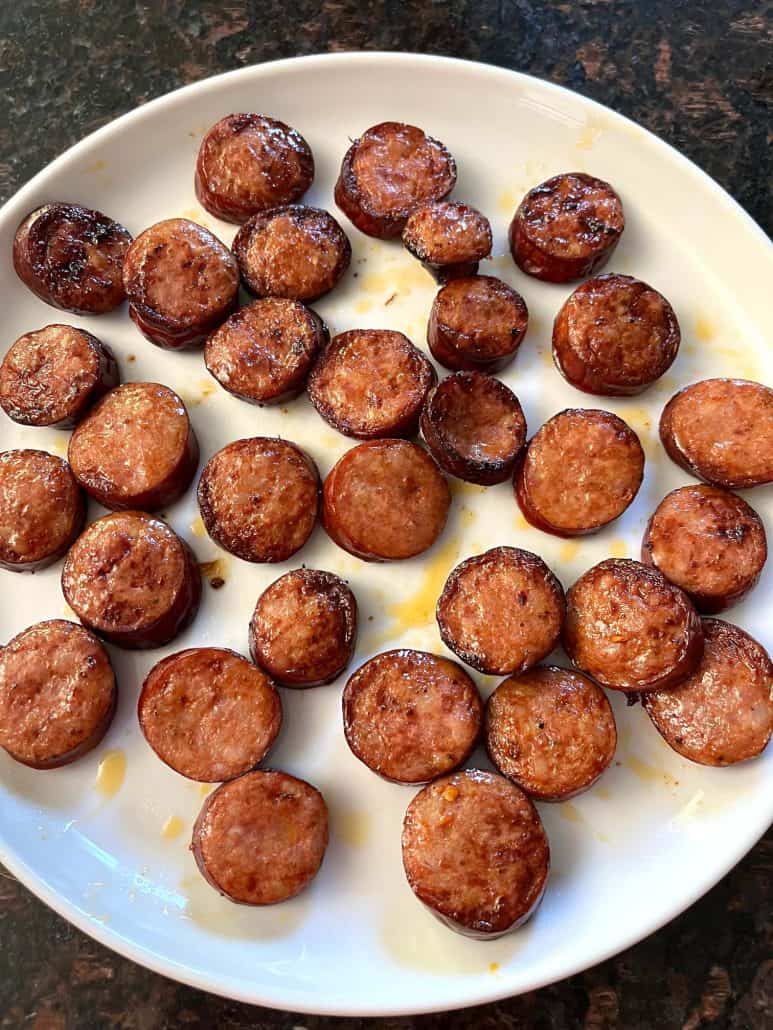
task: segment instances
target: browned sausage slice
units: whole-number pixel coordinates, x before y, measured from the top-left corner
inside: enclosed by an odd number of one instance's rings
[[[77,426],[70,440],[68,456],[75,477],[83,488],[100,503],[109,508],[154,510],[171,504],[186,491],[195,473],[199,455],[198,443],[182,400],[168,387],[154,383],[131,382],[110,391]]]
[[[338,223],[327,211],[302,205],[288,205],[270,209],[253,217],[240,228],[232,245],[244,285],[256,296],[275,296],[310,302],[331,291],[350,265],[351,247],[348,239]]]
[[[699,663],[703,647],[700,619],[687,596],[655,569],[627,559],[607,559],[589,569],[568,591],[566,620],[562,644],[576,667],[609,689],[633,692],[669,687],[688,677]]]
[[[457,663],[430,653],[412,650],[394,650],[374,656],[349,678],[343,693],[343,721],[347,743],[357,758],[382,777],[399,783],[424,783],[454,770],[469,757],[480,736],[483,707],[477,688],[470,677]]]
[[[498,937],[520,926],[534,913],[544,893],[549,870],[550,855],[547,837],[534,805],[517,786],[497,774],[477,769],[468,769],[443,778],[423,788],[409,805],[403,822],[402,843],[403,864],[408,882],[418,899],[449,928],[468,936],[483,939]]]
[[[442,199],[450,193],[456,182],[456,166],[453,158],[444,145],[413,125],[396,122],[384,122],[371,127],[352,143],[344,158],[335,189],[335,201],[357,228],[368,235],[383,239],[399,237],[410,214],[423,203]]]
[[[564,801],[590,788],[610,764],[614,756],[617,740],[616,724],[611,706],[602,689],[586,676],[555,666],[539,666],[519,676],[508,678],[499,685],[489,699],[486,710],[486,744],[489,756],[500,772],[512,780],[534,799],[545,801]]]
[[[70,549],[62,573],[62,588],[66,601],[87,627],[108,641],[128,649],[152,648],[168,643],[189,625],[198,610],[201,592],[200,572],[190,548],[163,522],[141,512],[121,512],[108,515],[91,523]]]
[[[132,238],[125,228],[102,213],[75,204],[51,203],[35,209],[24,220],[16,231],[13,247],[13,263],[17,275],[36,296],[52,306],[83,315],[97,315],[113,310],[125,300],[122,272],[123,263]]]
[[[14,450],[0,453],[0,566],[12,571],[33,572],[46,567],[64,555],[81,530],[85,517],[84,498],[67,462],[46,452],[37,450]]]
[[[691,676],[671,689],[649,692],[641,699],[646,711],[658,731],[670,747],[688,760],[707,766],[726,766],[751,759],[762,753],[773,734],[773,666],[765,649],[753,638],[736,626],[718,619],[703,619],[703,630],[705,645],[702,660]]]
[[[413,435],[417,431],[419,415],[427,394],[437,378],[432,364],[402,333],[386,330],[353,330],[337,335],[320,356],[309,378],[308,389],[310,400],[322,418],[343,434],[360,439]]]
[[[272,297],[258,300],[237,310],[206,340],[205,359],[207,370],[227,391],[243,400],[260,405],[280,403],[293,398],[303,391],[308,374],[320,350],[329,340],[328,329],[320,317],[298,301]]]
[[[282,685],[292,687],[312,687],[334,681],[350,662],[357,639],[357,604],[354,595],[344,581],[332,573],[303,568],[289,572],[272,583],[259,597],[251,620],[249,634],[251,655],[254,661]]]
[[[253,562],[280,562],[287,559],[305,544],[316,523],[319,500],[319,474],[313,460],[296,445],[280,439],[257,437],[233,442],[216,453],[203,469],[198,488],[198,501],[202,519],[209,534],[216,543],[243,560]]]
[[[555,176],[527,192],[516,212],[509,229],[510,248],[514,260],[523,272],[545,281],[561,283],[579,279],[601,269],[611,256],[625,227],[624,211],[619,196],[607,182],[583,173],[568,173]]]
[[[436,615],[442,641],[467,664],[484,673],[502,675],[524,672],[551,652],[557,644],[565,614],[564,593],[559,581],[540,557],[528,551],[512,547],[498,547],[467,559],[455,567],[447,579],[437,604]]]
[[[364,560],[387,561],[412,557],[430,548],[444,528],[451,500],[448,484],[431,457],[420,447],[407,441],[390,439],[370,441],[352,448],[338,461],[325,480],[323,498],[323,522],[326,530],[337,545]]]
[[[450,279],[475,275],[478,270],[479,261],[489,256],[492,248],[492,232],[488,219],[475,208],[459,202],[440,201],[423,204],[409,216],[402,233],[402,241],[407,250],[441,283]]]
[[[227,247],[207,229],[185,218],[172,218],[156,223],[138,236],[127,252],[123,272],[130,316],[147,339],[161,347],[174,350],[194,347],[204,341],[209,332],[221,324],[236,306],[239,282],[237,263]]]
[[[227,115],[210,128],[202,140],[196,164],[195,189],[199,202],[213,215],[231,222],[241,223],[259,211],[298,200],[311,185],[314,175],[314,160],[307,142],[297,131],[279,120],[253,113],[237,113]]]
[[[530,441],[515,477],[515,495],[523,514],[532,525],[546,532],[565,537],[592,533],[619,517],[629,506],[637,494],[643,478],[645,458],[639,439],[623,420],[610,412],[587,409],[567,409],[548,420]]]
[[[519,400],[504,383],[483,373],[468,370],[450,375],[430,392],[421,415],[421,432],[428,448],[439,465],[448,473],[466,481],[484,485],[491,485],[502,482],[511,474],[526,439],[526,422]]]
[[[206,880],[222,895],[237,903],[252,905],[268,905],[284,901],[296,895],[310,883],[321,865],[328,842],[328,817],[326,804],[320,792],[309,784],[286,773],[271,770],[251,772],[222,785],[207,798],[194,827],[191,848],[200,871]]]
[[[696,485],[676,489],[664,498],[650,519],[645,531],[641,553],[642,561],[653,565],[689,595],[700,612],[716,613],[738,602],[756,585],[767,558],[767,544],[764,526],[758,514],[739,496],[715,487]]]
[[[626,275],[604,274],[585,282],[572,293],[559,311],[554,324],[552,340],[554,362],[566,380],[580,390],[597,395],[622,396],[640,393],[666,372],[677,356],[681,337],[679,325],[673,309],[665,297],[642,281]]]
[[[731,489],[749,488],[773,482],[773,389],[756,382],[734,379],[709,379],[691,385],[678,392],[665,407],[660,420],[660,437],[669,457],[682,468],[710,484]]]
[[[278,692],[268,677],[248,661],[233,651],[219,648],[203,647],[176,652],[156,664],[145,679],[138,703],[138,718],[143,734],[160,759],[181,775],[198,781],[213,782],[230,780],[254,768],[264,759],[278,735],[282,721],[282,708]]]
[[[479,370],[492,372],[503,368],[513,360],[526,332],[528,324],[528,310],[522,296],[501,280],[488,276],[471,276],[452,280],[439,291],[433,303],[428,324],[427,339],[432,354],[439,363],[452,370]]]
[[[117,697],[115,677],[106,651],[91,633],[76,624],[62,620],[51,620],[34,625],[16,636],[0,652],[0,745],[16,760],[37,769],[49,769],[69,763],[93,749],[104,737],[115,712]]]

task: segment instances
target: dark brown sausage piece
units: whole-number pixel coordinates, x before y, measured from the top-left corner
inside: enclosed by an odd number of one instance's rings
[[[317,314],[297,301],[274,297],[257,300],[237,310],[206,340],[205,363],[210,374],[229,392],[243,400],[260,405],[280,403],[292,399],[303,391],[308,374],[319,352],[330,341],[327,326]]]
[[[47,769],[70,763],[94,748],[103,738],[114,715],[117,699],[116,683],[108,655],[100,643],[86,630],[76,624],[62,620],[51,620],[34,625],[16,636],[0,652],[0,745],[17,761],[37,769]]]
[[[310,400],[321,417],[341,433],[360,439],[414,435],[418,427],[419,414],[428,392],[437,380],[432,363],[401,333],[388,330],[353,330],[337,335],[320,356],[309,378],[308,391]]]
[[[254,768],[264,759],[278,735],[282,721],[282,706],[277,690],[265,674],[235,652],[221,648],[203,647],[180,651],[163,659],[153,667],[144,682],[138,703],[139,723],[146,740],[161,760],[181,775],[197,781],[218,782],[232,779]]]
[[[328,820],[327,807],[321,793],[311,785],[286,773],[271,770],[251,772],[222,785],[207,798],[194,827],[191,848],[201,874],[220,894],[237,903],[252,905],[268,905],[285,901],[302,891],[318,873],[328,842]]]
[[[343,722],[347,743],[356,757],[377,774],[394,782],[415,784],[428,782],[457,768],[469,757],[479,738],[484,708],[477,688],[468,674],[456,662],[425,652],[403,649],[384,652],[369,660],[350,677],[343,692]]]
[[[125,298],[122,271],[124,259],[133,238],[125,228],[102,213],[73,204],[51,203],[32,211],[17,229],[13,246],[13,262],[16,273],[28,288],[43,301],[55,307],[83,315],[95,315],[109,312],[121,304]]]
[[[314,160],[307,142],[297,131],[279,120],[253,113],[236,113],[227,115],[210,128],[202,140],[197,159],[195,179],[196,194],[203,207],[215,216],[231,222],[241,223],[260,211],[298,200],[311,185],[314,177]]]
[[[497,547],[465,560],[453,569],[444,586],[437,604],[436,615],[442,641],[467,664],[483,673],[505,675],[524,672],[551,652],[558,643],[566,608],[563,590],[558,580],[541,558],[528,551],[512,547]]]
[[[410,558],[428,549],[439,537],[445,525],[451,500],[448,484],[431,457],[420,447],[406,440],[371,440],[346,452],[326,477],[323,496],[323,521],[325,529],[336,544],[363,560],[383,561]]]
[[[670,747],[685,758],[702,765],[726,766],[751,759],[761,754],[773,734],[773,666],[765,649],[754,639],[736,626],[718,619],[703,619],[703,630],[705,645],[702,660],[693,674],[675,687],[648,693],[641,699],[646,711],[658,731]]]
[[[338,223],[327,211],[302,205],[289,205],[270,209],[255,216],[243,225],[234,239],[232,246],[245,287],[258,297],[275,296],[310,302],[331,291],[350,265],[351,247],[348,239]]]
[[[471,276],[452,280],[439,291],[433,303],[428,324],[427,339],[432,354],[439,363],[452,370],[479,370],[491,372],[501,369],[512,361],[526,332],[528,324],[528,310],[522,296],[501,280],[488,276]]]
[[[773,389],[758,383],[744,380],[719,378],[700,381],[679,391],[666,405],[660,419],[660,437],[669,457],[682,468],[710,484],[731,489],[749,488],[773,482]]]
[[[492,232],[488,219],[476,209],[460,202],[439,201],[423,204],[409,216],[402,233],[402,241],[407,250],[441,283],[450,279],[475,275],[478,270],[479,261],[489,256],[492,249]]]
[[[200,344],[213,329],[220,325],[236,306],[239,282],[237,263],[227,247],[207,229],[185,218],[172,218],[156,223],[138,236],[127,252],[123,272],[130,316],[147,339],[165,349],[186,349]]]
[[[531,440],[515,474],[515,495],[524,516],[536,528],[560,536],[567,537],[592,533],[619,517],[629,506],[637,494],[643,478],[645,459],[638,437],[623,420],[610,412],[587,409],[569,409],[554,416],[544,424]]]
[[[418,127],[398,122],[384,122],[370,128],[354,141],[344,157],[335,189],[335,202],[359,230],[373,237],[385,239],[399,237],[410,214],[423,203],[444,199],[452,190],[456,181],[456,166],[453,158],[443,144],[427,135]]]
[[[46,452],[37,450],[13,450],[0,453],[0,567],[19,572],[34,572],[46,567],[64,555],[81,530],[85,519],[85,501],[67,462]]]
[[[575,666],[609,689],[637,692],[673,686],[691,674],[699,663],[703,647],[700,619],[686,594],[670,583],[655,569],[628,559],[607,559],[589,569],[567,592],[567,613],[563,636],[563,646]]]
[[[534,805],[520,789],[503,777],[484,770],[468,769],[443,778],[423,788],[409,804],[403,823],[402,854],[407,881],[419,900],[448,927],[467,936],[488,940],[520,927],[534,913],[544,893],[549,870],[550,854],[547,837]]]
[[[450,375],[430,392],[421,415],[421,432],[428,448],[439,465],[448,473],[464,480],[482,485],[491,485],[502,482],[510,476],[526,439],[526,422],[519,400],[504,383],[483,373],[468,370]]]
[[[351,660],[357,639],[357,602],[352,592],[343,580],[328,572],[303,568],[289,572],[272,583],[259,597],[251,620],[249,634],[251,656],[255,663],[281,684],[290,687],[312,687],[331,682],[338,677]]]
[[[489,699],[486,710],[486,746],[493,765],[534,799],[544,801],[564,801],[590,788],[610,764],[616,750],[617,734],[613,711],[602,689],[588,678],[578,673],[554,666],[539,666],[519,676],[508,678],[499,685]]]
[[[514,260],[522,271],[539,279],[558,283],[567,282],[587,276],[601,269],[611,256],[625,227],[624,211],[619,196],[607,182],[583,173],[567,173],[553,177],[528,192],[514,215],[509,231],[510,248]]]
[[[319,500],[319,474],[313,460],[296,445],[280,439],[258,437],[235,441],[217,452],[208,462],[201,475],[198,488],[198,501],[202,519],[209,534],[216,543],[243,560],[253,562],[280,562],[287,559],[305,544],[316,523]]]
[[[101,637],[121,647],[134,650],[152,648],[168,643],[189,625],[198,610],[201,593],[201,577],[194,556],[186,544],[163,522],[141,512],[120,512],[103,517],[90,524],[69,550],[62,574],[62,589],[66,600],[84,625]]]
[[[764,526],[758,514],[741,497],[716,487],[697,485],[676,489],[664,498],[648,522],[643,539],[641,561],[655,566],[669,580],[687,593],[700,612],[717,613],[740,601],[756,584],[767,558],[767,544]]]

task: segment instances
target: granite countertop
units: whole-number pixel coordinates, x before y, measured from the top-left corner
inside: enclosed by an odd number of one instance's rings
[[[280,57],[352,49],[412,50],[454,55],[518,69],[567,86],[633,118],[680,149],[723,185],[767,231],[771,230],[773,58],[773,12],[769,4],[744,0],[672,3],[668,0],[581,0],[541,3],[531,0],[501,0],[356,3],[351,0],[240,3],[223,0],[160,0],[148,5],[120,0],[17,0],[0,8],[0,81],[4,100],[0,139],[0,202],[59,153],[92,130],[153,97],[220,71]],[[644,1028],[763,1030],[773,1027],[773,831],[769,833],[734,870],[693,908],[649,939],[594,969],[541,991],[496,1004],[445,1015],[383,1020],[337,1020],[280,1013],[223,1000],[159,977],[110,952],[72,928],[0,869],[0,1026],[50,1030],[73,1027],[155,1030],[161,1028],[331,1027],[341,1025],[527,1028],[531,1030],[638,1030]]]

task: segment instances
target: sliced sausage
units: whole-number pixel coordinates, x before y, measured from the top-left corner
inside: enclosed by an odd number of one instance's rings
[[[429,393],[421,415],[420,426],[425,443],[438,464],[448,473],[464,480],[482,485],[491,485],[502,482],[510,476],[526,439],[526,422],[519,400],[504,383],[483,373],[468,370],[450,375]]]
[[[107,653],[97,639],[80,625],[62,620],[52,620],[36,624],[20,633],[0,650],[0,744],[15,760],[37,769],[49,769],[69,763],[90,751],[102,740],[113,718],[117,701],[116,681]]]
[[[297,131],[279,120],[253,113],[236,113],[227,115],[210,128],[202,140],[197,159],[195,178],[196,195],[205,209],[215,216],[231,222],[241,223],[260,211],[298,200],[311,185],[314,177],[314,160],[308,143]]]
[[[212,782],[230,780],[254,768],[264,759],[278,735],[282,721],[282,709],[279,694],[269,678],[251,663],[233,651],[215,647],[200,647],[177,652],[163,659],[153,667],[144,682],[138,701],[138,716],[141,729],[148,743],[162,761],[180,774],[194,780]]]
[[[208,462],[201,475],[198,488],[198,501],[202,519],[209,535],[216,543],[243,560],[253,562],[282,562],[303,546],[311,534],[317,519],[319,500],[319,475],[315,464],[307,454],[293,443],[275,438],[256,437],[234,441],[216,453]]]
[[[448,927],[472,938],[489,939],[505,934],[526,922],[536,909],[544,893],[549,870],[550,851],[543,825],[533,803],[517,786],[495,773],[469,768],[438,780],[423,788],[409,804],[403,823],[402,842],[403,865],[408,882],[418,899]]]
[[[125,299],[122,271],[125,256],[132,241],[130,233],[121,225],[102,213],[75,204],[50,203],[33,210],[22,222],[16,232],[13,247],[13,261],[16,274],[35,295],[52,306],[83,315],[103,314],[118,307]]]
[[[198,610],[201,593],[201,577],[194,556],[187,545],[162,521],[140,512],[121,512],[108,515],[91,523],[70,548],[62,573],[62,589],[66,600],[83,624],[101,637],[121,647],[134,650],[152,648],[168,643],[189,625]]]
[[[75,477],[88,494],[109,509],[133,509],[154,510],[170,505],[186,491],[196,471],[199,455],[198,443],[182,400],[168,387],[155,383],[132,382],[121,385],[108,393],[77,426],[70,440],[68,456]]]
[[[402,241],[407,250],[441,283],[450,279],[475,275],[478,270],[479,261],[491,255],[492,246],[492,231],[488,219],[477,209],[459,202],[440,201],[426,203],[414,210],[407,220],[402,233]]]
[[[433,303],[428,324],[427,339],[432,354],[439,363],[452,370],[478,370],[492,372],[503,368],[513,360],[526,332],[528,324],[528,309],[522,297],[508,285],[500,280],[489,276],[471,276],[452,280],[439,291]]]
[[[515,476],[515,495],[525,518],[538,529],[563,537],[592,533],[619,517],[632,503],[642,483],[645,459],[638,437],[623,420],[610,412],[586,409],[567,409],[548,420],[530,441]]]
[[[344,581],[332,573],[311,569],[301,568],[290,572],[276,580],[260,595],[251,620],[249,634],[251,656],[256,663],[282,685],[290,687],[310,687],[332,682],[346,667],[352,658],[357,638],[357,604],[354,595]]]
[[[419,554],[431,547],[444,528],[451,500],[448,484],[433,460],[423,449],[407,441],[390,439],[370,441],[359,445],[346,452],[326,477],[323,495],[323,525],[336,544],[363,560],[383,561],[405,559]]]
[[[190,348],[202,343],[208,334],[223,322],[236,306],[239,282],[237,263],[227,247],[207,229],[185,218],[172,218],[157,223],[147,229],[133,242],[126,255],[123,274],[130,316],[145,337],[162,348],[175,350]]]
[[[335,189],[335,202],[361,232],[374,237],[385,239],[399,237],[410,214],[423,203],[444,199],[452,190],[457,176],[455,161],[445,146],[414,126],[397,122],[384,122],[371,127],[354,141],[344,157]]]
[[[699,663],[703,647],[700,619],[686,594],[668,581],[658,570],[629,559],[607,559],[589,569],[569,590],[567,596],[567,613],[563,636],[563,646],[575,666],[609,689],[638,692],[673,686],[691,674]]]
[[[710,484],[731,489],[749,488],[773,482],[773,389],[756,382],[736,379],[709,379],[691,385],[678,392],[665,407],[660,420],[660,437],[669,457],[685,470]]]
[[[44,451],[24,449],[0,452],[0,567],[19,572],[35,572],[53,563],[63,556],[82,529],[85,517],[85,500],[67,462]]]
[[[509,231],[510,248],[514,261],[523,272],[542,280],[559,283],[575,280],[599,271],[610,258],[624,229],[625,221],[621,200],[613,188],[602,180],[580,172],[557,175],[530,190],[523,199],[512,220]]]
[[[351,247],[348,239],[338,223],[327,211],[302,205],[285,205],[257,214],[242,226],[234,239],[232,246],[245,287],[258,297],[274,296],[310,302],[331,291],[349,267],[351,256]]]
[[[511,677],[502,682],[487,701],[485,730],[487,752],[496,768],[534,799],[544,801],[564,801],[590,788],[610,764],[615,754],[617,739],[616,724],[611,706],[601,688],[584,675],[554,666],[538,666],[523,674]]]
[[[243,400],[260,405],[280,403],[292,399],[303,391],[310,370],[319,352],[330,341],[327,326],[317,314],[297,301],[271,297],[257,300],[237,310],[206,340],[205,363],[210,374],[229,392]]]
[[[310,400],[321,417],[341,433],[360,439],[414,435],[418,427],[419,414],[428,392],[437,380],[433,365],[402,333],[388,330],[354,330],[337,335],[320,356],[309,377],[308,390]]]
[[[446,581],[437,604],[436,615],[442,641],[468,665],[486,674],[506,675],[524,672],[551,652],[557,644],[565,614],[564,592],[559,581],[540,557],[528,551],[512,547],[498,547],[467,559],[454,568]]]
[[[237,903],[252,905],[267,905],[285,901],[302,891],[318,873],[328,842],[328,820],[327,807],[321,793],[308,783],[286,773],[271,770],[251,772],[222,785],[207,798],[194,827],[191,849],[201,874],[222,895]]]
[[[737,603],[756,585],[767,558],[767,544],[764,526],[757,512],[738,496],[716,487],[697,485],[676,489],[664,498],[648,522],[642,543],[641,560],[659,569],[666,578],[686,592],[700,612],[716,613]]]

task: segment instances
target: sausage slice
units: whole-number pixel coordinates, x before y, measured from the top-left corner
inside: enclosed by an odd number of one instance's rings
[[[423,788],[409,804],[403,823],[402,856],[407,880],[418,899],[448,927],[472,938],[493,939],[519,927],[534,913],[545,891],[550,859],[549,844],[539,816],[532,802],[517,786],[497,774],[477,769],[468,769],[443,778]]]
[[[492,233],[489,221],[479,210],[459,202],[442,201],[426,203],[414,210],[407,220],[402,233],[402,241],[407,250],[441,283],[453,278],[471,276],[476,274],[480,260],[490,256],[492,248]]]

